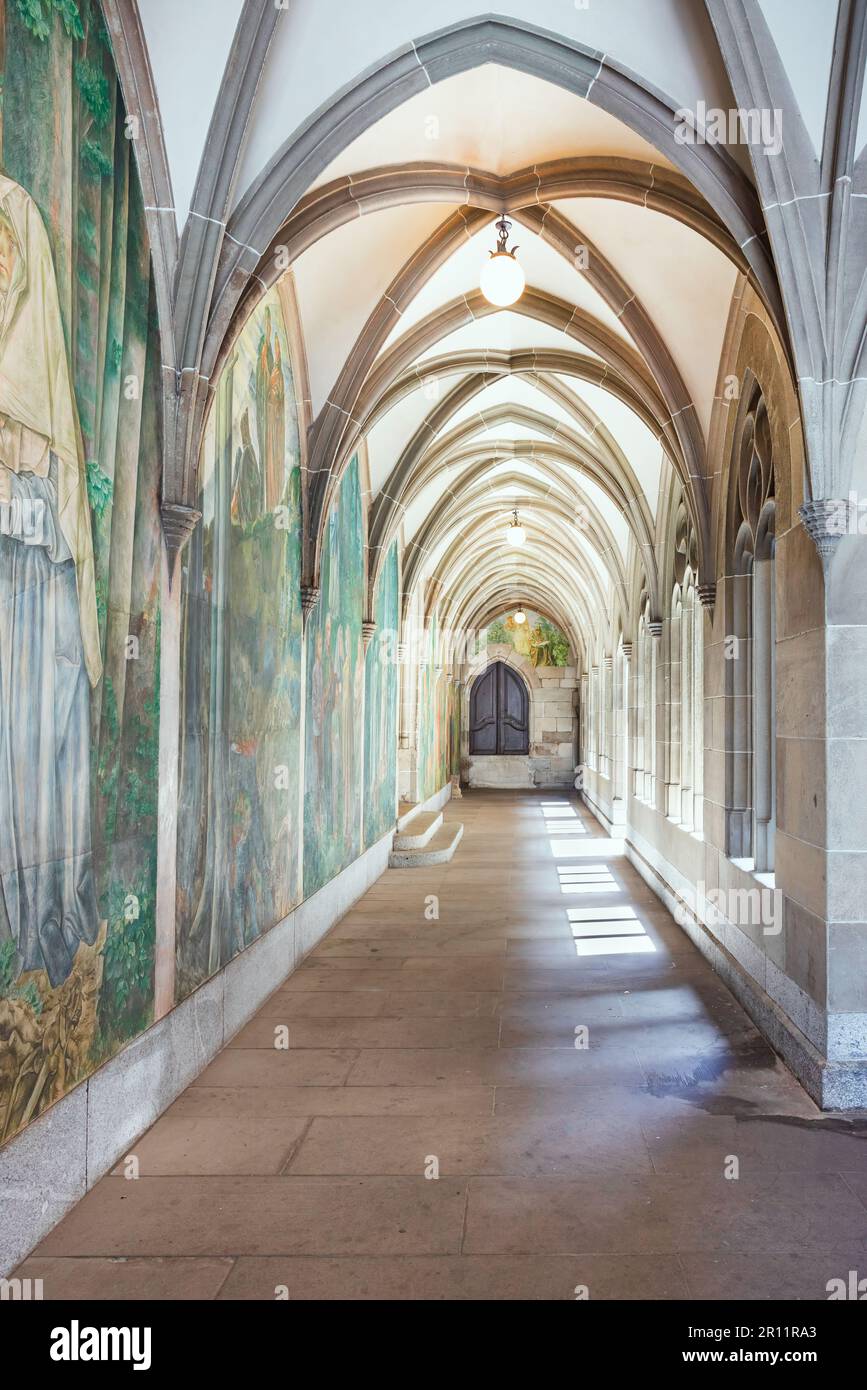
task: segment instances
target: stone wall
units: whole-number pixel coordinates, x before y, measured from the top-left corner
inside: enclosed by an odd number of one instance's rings
[[[863,537],[847,534],[823,562],[799,514],[805,503],[805,460],[797,394],[781,347],[756,295],[747,288],[733,306],[719,380],[738,383],[738,391],[717,396],[710,440],[711,552],[691,601],[700,596],[701,677],[694,695],[702,726],[693,767],[684,756],[688,675],[683,666],[682,624],[696,570],[687,544],[678,552],[688,579],[677,576],[676,516],[683,501],[679,482],[672,479],[656,513],[656,551],[663,597],[660,611],[650,608],[641,565],[635,562],[630,607],[599,635],[582,682],[581,759],[584,800],[687,931],[817,1102],[826,1109],[867,1106],[867,930],[863,924],[865,869],[863,796],[865,749]],[[737,549],[750,499],[743,472],[755,479],[759,454],[772,458],[773,482],[762,512],[772,518],[774,617],[767,646],[758,645],[753,590],[758,563],[739,568]],[[773,793],[769,855],[757,829],[762,782],[755,706],[767,699],[772,757],[766,780]],[[748,405],[761,399],[763,439],[749,433]],[[625,755],[620,735],[623,683],[628,691],[628,724]],[[744,613],[753,613],[743,637]]]

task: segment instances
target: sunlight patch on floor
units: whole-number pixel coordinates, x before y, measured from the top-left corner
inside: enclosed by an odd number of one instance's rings
[[[591,909],[569,908],[567,914],[578,957],[607,955],[640,954],[654,953],[656,949],[654,942],[649,938],[634,909],[624,906],[605,909]]]

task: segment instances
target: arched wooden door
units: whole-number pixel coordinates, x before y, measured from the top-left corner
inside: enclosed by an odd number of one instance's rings
[[[519,676],[506,664],[498,661],[490,666],[475,682],[472,689],[470,707],[470,755],[499,754],[527,755],[529,751],[528,690]]]

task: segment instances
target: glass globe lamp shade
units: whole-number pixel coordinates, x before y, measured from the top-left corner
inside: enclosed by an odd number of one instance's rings
[[[491,253],[489,259],[482,267],[480,275],[480,288],[487,301],[497,307],[507,307],[515,303],[520,297],[524,290],[526,282],[524,271],[512,252],[499,250]]]
[[[518,625],[523,624],[527,621],[526,614],[523,609],[518,609],[514,615],[514,620]]]
[[[513,521],[506,529],[506,538],[507,544],[513,547],[520,547],[524,545],[526,538],[526,532],[524,527],[517,521]]]

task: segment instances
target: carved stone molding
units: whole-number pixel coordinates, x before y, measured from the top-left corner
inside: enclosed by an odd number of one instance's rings
[[[362,634],[362,640],[364,651],[367,651],[375,633],[377,626],[376,621],[364,621],[361,628]]]
[[[662,620],[649,620],[646,625],[648,630],[654,638],[658,639],[661,637],[663,629],[663,624]]]
[[[305,585],[301,587],[301,600],[303,621],[305,628],[309,619],[319,600],[320,594],[320,590],[318,586]]]
[[[188,542],[203,514],[199,510],[179,503],[163,501],[160,508],[162,527],[168,554],[168,566],[170,586],[173,582],[178,557]]]
[[[405,642],[399,642],[397,645],[397,658],[399,666],[407,664],[409,643]]]
[[[697,584],[696,591],[702,608],[712,610],[715,604],[716,590],[716,583],[711,583]]]
[[[621,648],[623,657],[627,662],[632,660],[633,646],[632,642],[623,642]]]
[[[604,671],[609,672],[613,669],[613,656],[605,654],[602,659],[602,664]]]
[[[841,538],[848,530],[850,514],[850,503],[845,499],[820,499],[804,503],[798,510],[805,529],[815,544],[824,567],[832,556]]]

